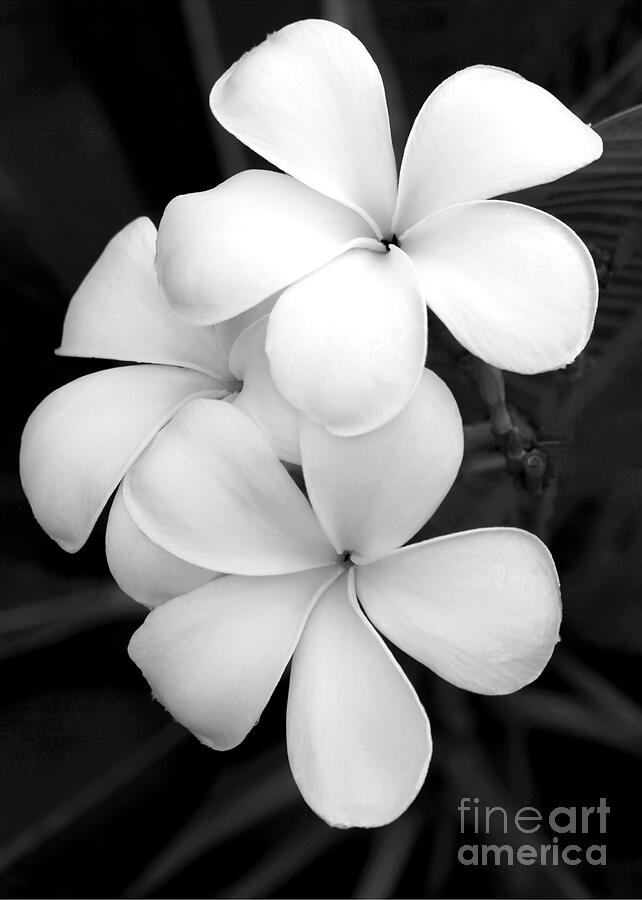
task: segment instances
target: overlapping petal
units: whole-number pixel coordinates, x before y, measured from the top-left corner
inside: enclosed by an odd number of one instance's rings
[[[586,247],[571,229],[550,215],[523,205],[504,201],[479,201],[448,208],[426,219],[410,231],[403,240],[403,247],[417,267],[427,302],[463,346],[485,361],[502,369],[528,374],[560,368],[574,360],[584,347],[591,333],[597,305],[598,287],[594,264]]]
[[[190,591],[218,577],[218,573],[193,565],[169,553],[149,539],[138,527],[132,519],[124,503],[122,485],[116,493],[110,509],[106,533],[106,555],[111,573],[119,586],[126,594],[142,604],[151,608]]]
[[[220,750],[229,749],[239,744],[256,723],[289,661],[316,595],[336,570],[324,568],[295,574],[254,578],[227,575],[153,610],[132,638],[129,647],[130,656],[143,672],[156,696],[178,721],[195,733],[207,745]]]
[[[337,555],[323,534],[309,505],[281,464],[261,429],[233,404],[198,401],[187,406],[169,423],[128,475],[124,487],[125,503],[135,522],[154,541],[170,552],[196,565],[222,572],[247,575],[281,574],[332,564]]]
[[[275,305],[278,295],[273,295],[245,312],[219,323],[215,327],[218,338],[228,359],[238,338],[252,325],[269,314]]]
[[[216,82],[210,96],[210,105],[215,116],[225,128],[266,159],[309,186],[365,214],[385,234],[390,224],[396,195],[396,169],[383,84],[377,66],[361,42],[345,29],[329,21],[307,20],[288,25],[245,54]]]
[[[178,318],[169,308],[160,293],[154,263],[156,244],[156,229],[149,219],[143,217],[133,221],[112,238],[73,296],[65,318],[61,346],[56,352],[60,355],[98,358],[185,366],[225,380],[230,378],[225,358],[213,327],[195,328]]]
[[[386,824],[400,815],[413,800],[424,781],[432,750],[429,725],[424,711],[410,683],[382,641],[359,610],[350,577],[344,575],[325,592],[312,611],[293,657],[287,715],[288,754],[293,775],[307,804],[330,825],[370,827]]]
[[[428,215],[451,204],[491,198],[501,194],[552,181],[586,165],[602,155],[602,142],[600,137],[546,90],[509,71],[488,66],[475,66],[460,71],[440,84],[426,100],[411,130],[402,161],[394,229],[398,236]]]
[[[270,316],[266,347],[275,384],[284,398],[312,420],[341,435],[350,435],[366,432],[383,424],[399,412],[411,397],[420,379],[426,352],[426,316],[416,272],[405,254],[394,246],[388,253],[376,253],[360,249],[351,250],[309,277],[301,280],[282,294]]]
[[[309,497],[321,524],[338,552],[350,551],[354,557],[370,558],[389,552],[407,541],[439,506],[455,479],[463,455],[463,429],[458,407],[450,391],[437,375],[424,369],[418,388],[402,412],[382,427],[366,434],[349,438],[337,437],[321,427],[301,418],[300,427],[301,452]]]
[[[262,428],[279,458],[290,463],[300,463],[299,437],[296,410],[285,401],[274,385],[267,356],[265,350],[265,341],[268,319],[265,317],[243,331],[234,343],[230,357],[230,367],[233,372],[243,383],[242,389],[234,401],[235,406],[247,414]]]
[[[561,617],[560,591],[555,566],[546,546],[532,534],[517,529],[491,528],[453,534],[406,547],[370,565],[357,568],[357,593],[369,619],[389,640],[447,680],[463,689],[488,694],[510,693],[533,681],[545,667],[557,642]]]
[[[233,177],[211,190],[177,197],[168,204],[159,226],[156,263],[160,283],[172,309],[194,324],[207,325],[235,317],[336,257],[355,242],[373,240],[372,231],[358,214],[286,175],[273,172],[248,170]]]
[[[190,399],[204,396],[223,397],[219,382],[201,373],[175,367],[141,365],[117,368],[88,375],[62,387],[45,398],[31,415],[23,432],[20,456],[20,473],[23,487],[36,518],[43,529],[67,551],[74,552],[85,543],[102,509],[129,467],[157,432],[180,407]]]

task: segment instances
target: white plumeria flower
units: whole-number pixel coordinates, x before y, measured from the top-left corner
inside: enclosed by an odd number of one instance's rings
[[[281,458],[296,463],[299,458],[295,411],[284,401],[272,383],[264,347],[266,319],[250,325],[245,320],[226,323],[224,338],[231,347],[229,354],[223,350],[216,329],[195,327],[179,319],[166,305],[159,290],[154,265],[156,230],[150,219],[140,218],[129,224],[111,240],[72,298],[64,324],[60,355],[133,361],[146,364],[114,368],[82,377],[50,394],[34,411],[24,429],[20,457],[20,472],[24,490],[41,527],[66,550],[74,553],[86,542],[95,522],[130,465],[159,430],[186,403],[197,397],[231,399],[264,427]]]
[[[402,409],[420,380],[426,352],[426,302],[467,350],[496,367],[527,374],[554,369],[570,363],[585,346],[593,326],[598,290],[595,269],[587,248],[567,226],[542,211],[491,197],[557,179],[595,160],[602,154],[602,139],[545,90],[509,71],[487,66],[470,67],[445,80],[426,100],[409,135],[398,182],[382,79],[368,51],[349,31],[328,21],[307,20],[286,26],[239,59],[215,84],[210,99],[213,114],[226,129],[285,173],[247,170],[207,192],[179,196],[170,203],[160,225],[157,263],[161,284],[173,308],[193,323],[206,324],[232,317],[278,291],[283,291],[270,317],[266,346],[276,387],[290,403],[337,434],[357,434],[378,426]]]
[[[400,816],[423,784],[431,754],[430,725],[414,690],[373,626],[400,648],[458,687],[487,694],[514,692],[540,675],[558,639],[561,611],[557,571],[546,547],[532,534],[513,528],[492,528],[449,535],[400,548],[436,509],[454,481],[463,453],[462,423],[452,394],[436,375],[426,370],[407,408],[380,429],[353,438],[340,438],[306,419],[299,423],[302,462],[310,503],[298,489],[255,424],[232,405],[197,400],[185,406],[152,442],[124,480],[120,506],[122,536],[114,532],[107,546],[113,567],[130,583],[151,561],[171,577],[176,588],[183,578],[186,593],[154,608],[130,641],[130,654],[167,710],[204,743],[221,751],[239,745],[256,722],[292,658],[287,720],[288,754],[294,777],[308,805],[331,825],[380,826]],[[229,573],[205,583],[208,571]]]

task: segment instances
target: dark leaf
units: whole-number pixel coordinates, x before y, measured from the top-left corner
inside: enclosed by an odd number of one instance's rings
[[[360,875],[359,881],[353,895],[357,898],[384,898],[393,896],[403,875],[405,867],[415,845],[422,822],[417,811],[408,811],[394,823],[383,829],[373,836],[370,854],[367,858]]]
[[[279,747],[278,754],[272,752],[243,766],[235,767],[226,779],[222,777],[214,786],[186,824],[176,832],[171,840],[137,877],[123,895],[127,897],[150,897],[161,887],[169,882],[198,858],[229,840],[243,834],[248,830],[282,813],[285,808],[300,801],[300,796],[288,767],[282,763],[283,749]]]
[[[588,349],[589,357],[598,361],[608,354],[610,359],[620,359],[623,349],[633,347],[642,337],[642,104],[617,114],[593,126],[603,139],[604,151],[602,157],[584,168],[550,184],[536,187],[507,196],[512,200],[540,208],[565,222],[576,231],[588,246],[595,261],[601,288],[599,306],[594,331]]]

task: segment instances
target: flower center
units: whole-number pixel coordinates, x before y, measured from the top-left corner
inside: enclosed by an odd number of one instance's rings
[[[381,243],[382,243],[386,250],[386,252],[390,252],[390,246],[399,246],[399,244],[397,236],[393,234],[390,239],[382,239]]]
[[[344,551],[341,555],[341,560],[345,568],[348,568],[354,565],[351,558],[351,551]]]

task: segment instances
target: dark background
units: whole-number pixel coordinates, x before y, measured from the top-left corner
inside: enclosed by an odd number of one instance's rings
[[[150,700],[148,688],[126,654],[126,643],[142,612],[111,585],[103,556],[104,521],[83,550],[70,558],[38,529],[21,492],[16,470],[20,433],[28,414],[47,393],[69,380],[107,364],[54,358],[67,302],[112,233],[142,213],[157,220],[173,195],[208,188],[246,166],[264,164],[219,129],[208,110],[208,88],[242,52],[288,21],[317,15],[346,24],[365,41],[385,76],[397,152],[427,93],[459,67],[481,62],[511,68],[546,87],[590,122],[642,102],[642,4],[625,0],[390,2],[211,2],[200,0],[141,2],[0,2],[0,357],[2,361],[0,679],[0,892],[7,897],[421,896],[430,897],[640,897],[642,886],[640,769],[642,718],[639,660],[642,649],[642,268],[642,138],[627,143],[631,173],[594,190],[586,202],[576,193],[559,214],[574,225],[578,213],[614,239],[590,247],[602,265],[602,306],[594,338],[581,363],[564,375],[506,379],[514,419],[535,436],[547,458],[547,477],[537,491],[506,471],[498,450],[477,448],[428,534],[488,524],[519,524],[549,541],[560,569],[565,609],[562,644],[538,684],[508,698],[472,698],[404,659],[433,723],[436,751],[425,786],[411,810],[393,825],[375,832],[330,830],[304,806],[288,773],[284,742],[285,684],[279,687],[261,722],[242,747],[225,755],[204,749]],[[581,846],[606,842],[608,866],[463,868],[457,861],[457,847],[476,838],[459,834],[457,806],[462,795],[510,808],[610,804],[607,833],[576,837]],[[432,362],[454,388],[468,423],[488,417],[475,384],[436,328]],[[499,834],[491,842],[527,843],[527,836]]]

